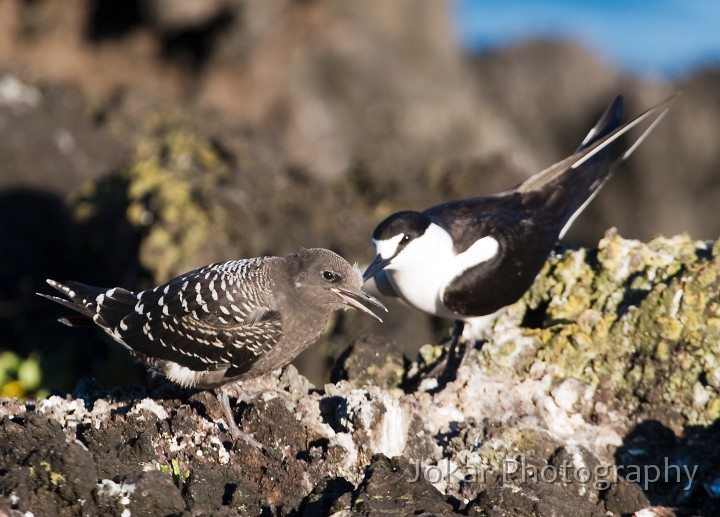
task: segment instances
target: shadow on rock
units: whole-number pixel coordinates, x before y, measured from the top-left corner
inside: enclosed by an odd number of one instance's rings
[[[623,440],[623,444],[615,453],[617,475],[640,486],[652,505],[676,508],[680,515],[694,515],[709,516],[720,515],[720,425],[720,419],[709,426],[687,426],[681,436],[677,436],[672,430],[656,420],[646,420],[637,425]]]

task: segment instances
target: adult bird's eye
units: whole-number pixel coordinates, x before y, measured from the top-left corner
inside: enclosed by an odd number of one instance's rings
[[[409,235],[404,235],[401,242],[404,243],[408,243],[411,239]]]
[[[338,281],[341,277],[335,273],[331,271],[323,271],[322,274],[323,278],[328,281],[333,282]]]

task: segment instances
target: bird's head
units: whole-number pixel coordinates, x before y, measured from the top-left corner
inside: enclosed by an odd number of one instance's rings
[[[390,269],[402,262],[403,251],[407,249],[415,241],[424,235],[431,223],[430,219],[422,213],[413,211],[402,211],[390,215],[378,225],[373,233],[372,239],[377,253],[374,259],[363,274],[363,280],[368,280],[383,269]]]
[[[377,299],[362,289],[363,279],[358,267],[350,264],[338,254],[323,248],[312,249],[303,249],[287,257],[286,261],[292,264],[292,276],[296,287],[304,289],[304,294],[311,296],[313,300],[330,307],[332,310],[352,308],[362,312],[382,322],[382,319],[360,302],[367,302],[387,311],[386,307]]]

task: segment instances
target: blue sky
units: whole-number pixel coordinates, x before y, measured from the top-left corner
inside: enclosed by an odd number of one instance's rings
[[[454,0],[454,22],[461,42],[468,48],[480,51],[539,36],[551,36],[580,41],[626,71],[649,76],[670,77],[685,74],[700,66],[720,65],[720,0],[506,0]]]

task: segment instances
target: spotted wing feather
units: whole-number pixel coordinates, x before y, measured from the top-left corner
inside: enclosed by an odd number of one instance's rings
[[[45,296],[90,318],[115,339],[141,358],[171,361],[195,371],[231,368],[236,375],[249,370],[259,357],[279,342],[282,336],[281,316],[269,304],[267,280],[262,259],[249,259],[209,265],[176,278],[155,288],[135,293],[121,288],[103,289],[72,282],[65,285],[50,281],[51,285],[64,294],[69,300]]]
[[[158,287],[136,294],[132,301],[132,309],[128,310],[128,300],[122,300],[126,305],[126,315],[113,326],[113,331],[119,339],[138,352],[157,359],[170,360],[193,370],[232,368],[237,374],[249,370],[259,357],[278,343],[282,335],[281,321],[278,313],[267,302],[267,280],[260,260],[252,259],[207,266],[176,278]],[[105,315],[104,303],[100,305],[98,314]]]

